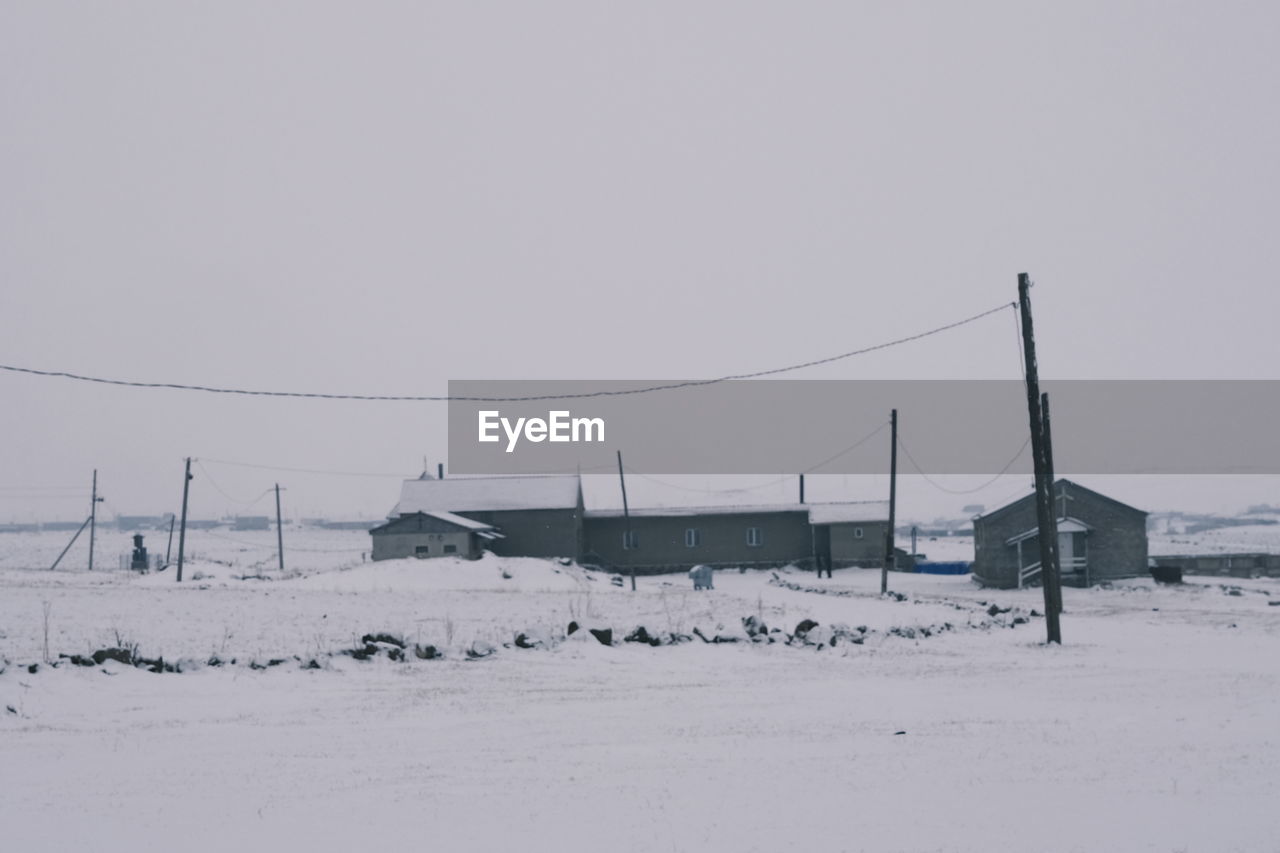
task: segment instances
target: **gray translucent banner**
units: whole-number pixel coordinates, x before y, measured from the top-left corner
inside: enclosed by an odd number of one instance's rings
[[[885,474],[890,465],[890,410],[899,411],[899,473],[986,474],[1031,472],[1026,386],[1015,380],[963,381],[760,380],[739,381],[459,380],[449,382],[449,469],[458,474],[597,473],[615,469],[619,449],[629,470],[657,474]],[[1220,381],[1075,380],[1044,382],[1041,389],[1050,395],[1051,431],[1056,474],[1280,474],[1280,380]]]

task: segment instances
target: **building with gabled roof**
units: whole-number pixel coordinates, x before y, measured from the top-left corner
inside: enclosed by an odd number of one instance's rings
[[[582,552],[583,522],[583,501],[580,477],[576,475],[558,476],[462,477],[441,479],[423,478],[403,481],[399,502],[388,516],[393,520],[420,513],[433,514],[446,513],[494,527],[502,536],[488,542],[486,546],[496,554],[514,556],[578,558]],[[375,539],[390,532],[372,533]]]
[[[1053,485],[1053,507],[1058,529],[1058,551],[1063,585],[1088,586],[1109,580],[1147,575],[1147,556],[1146,513],[1066,479],[1059,479]],[[973,571],[975,579],[987,586],[1011,588],[1040,583],[1040,560],[1038,526],[1034,493],[974,519],[975,557]]]
[[[476,559],[483,553],[485,543],[503,538],[493,526],[448,512],[413,512],[398,517],[370,530],[373,540],[372,560],[379,560],[409,557],[426,558],[449,556]]]

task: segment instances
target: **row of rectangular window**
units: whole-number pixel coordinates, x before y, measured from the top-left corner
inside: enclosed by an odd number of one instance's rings
[[[428,555],[430,552],[430,545],[417,545],[415,548],[415,555],[419,556]],[[456,545],[450,544],[444,544],[442,553],[448,554],[452,553],[456,553],[457,549]]]
[[[761,547],[764,543],[764,536],[762,528],[754,527],[747,527],[746,532],[746,544],[750,547]],[[684,532],[684,543],[687,548],[699,547],[702,543],[702,536],[699,528],[687,528]],[[624,531],[622,539],[622,546],[624,550],[634,550],[639,548],[637,531]],[[856,526],[853,530],[854,538],[863,538],[863,528]]]

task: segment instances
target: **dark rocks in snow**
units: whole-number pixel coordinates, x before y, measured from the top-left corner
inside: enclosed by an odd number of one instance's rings
[[[656,646],[660,645],[660,639],[650,634],[642,624],[624,637],[624,642],[631,643],[641,643]]]
[[[754,638],[760,635],[767,635],[769,631],[762,619],[755,615],[749,615],[742,619],[743,628],[749,637]]]
[[[302,669],[309,670],[317,670],[322,668],[321,664],[317,660],[313,658],[303,665]]]
[[[364,635],[361,639],[361,642],[366,645],[373,644],[385,644],[395,646],[401,649],[405,648],[407,644],[401,637],[388,633],[372,633]]]
[[[32,663],[27,668],[28,673],[32,674],[36,674],[39,670],[40,667],[38,663]]]
[[[1280,600],[1272,600],[1267,602],[1268,606],[1280,606]]]
[[[693,630],[693,634],[703,641],[704,643],[708,643],[713,642],[708,638],[707,638],[699,628],[695,627]]]
[[[496,648],[487,642],[476,640],[466,651],[466,657],[471,660],[483,659],[492,655],[496,652]]]
[[[805,619],[796,625],[794,633],[795,638],[803,639],[810,631],[819,626],[817,622],[811,619]]]
[[[96,665],[91,656],[88,657],[77,654],[72,655],[60,654],[58,658],[68,660],[71,664],[78,666],[91,667]]]
[[[528,634],[521,632],[516,634],[514,641],[515,646],[519,648],[526,649],[538,648],[542,645],[540,640],[534,638],[530,638]]]
[[[1002,608],[995,604],[991,604],[987,611],[986,611],[989,616],[994,617],[1000,614],[1009,612],[1012,608],[1008,607]]]
[[[113,660],[122,664],[131,665],[134,663],[136,653],[135,649],[117,647],[109,647],[95,651],[92,655],[93,660],[96,664],[100,665],[109,660]]]
[[[568,625],[566,634],[570,636],[580,629],[579,623],[575,621],[571,621]]]
[[[436,647],[430,644],[424,645],[415,643],[414,648],[414,654],[418,659],[427,660],[435,659],[442,656]]]
[[[611,646],[613,642],[613,632],[611,628],[597,629],[588,629],[590,634],[601,644],[607,646]]]
[[[905,601],[908,597],[906,595],[895,591],[890,591],[886,593],[886,596],[891,598],[899,602]]]

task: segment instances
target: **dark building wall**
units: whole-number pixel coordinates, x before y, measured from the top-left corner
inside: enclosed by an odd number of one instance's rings
[[[458,515],[495,526],[503,537],[488,543],[487,548],[496,554],[507,556],[580,558],[582,551],[583,524],[581,508],[556,509],[485,511],[458,511]]]
[[[1245,578],[1260,576],[1280,577],[1280,555],[1263,553],[1158,556],[1153,558],[1158,565],[1181,568],[1184,574],[1227,576]]]
[[[373,561],[409,557],[433,557],[456,556],[474,559],[480,555],[480,550],[475,534],[439,519],[424,515],[419,514],[403,517],[371,530]],[[446,546],[453,546],[453,552],[448,552]],[[419,553],[419,547],[427,550]]]
[[[883,565],[887,542],[886,538],[888,526],[887,522],[864,522],[831,524],[831,557],[834,566],[852,566],[877,567]]]
[[[1074,578],[1064,575],[1064,583],[1089,584],[1120,578],[1141,576],[1147,573],[1146,513],[1120,503],[1066,480],[1065,489],[1068,496],[1066,515],[1081,521],[1092,529],[1086,535],[1077,534],[1077,543],[1082,541],[1088,567],[1086,573]],[[1017,587],[1018,548],[1004,544],[1007,540],[1037,526],[1033,496],[1028,496],[975,521],[975,558],[973,569],[975,577],[986,585],[1003,588]],[[1039,561],[1039,537],[1032,537],[1022,542],[1023,560],[1028,564]],[[1055,484],[1055,515],[1060,518],[1064,480]]]
[[[810,560],[814,543],[806,510],[793,511],[671,516],[635,516],[629,521],[639,546],[633,550],[623,550],[623,535],[626,528],[625,519],[619,516],[588,517],[585,522],[585,559],[618,569],[634,567],[640,573],[656,573],[686,569],[698,564],[721,566],[781,565]],[[760,529],[763,539],[758,546],[748,545],[747,530],[752,527]],[[699,545],[686,547],[685,533],[687,529],[699,530]]]

